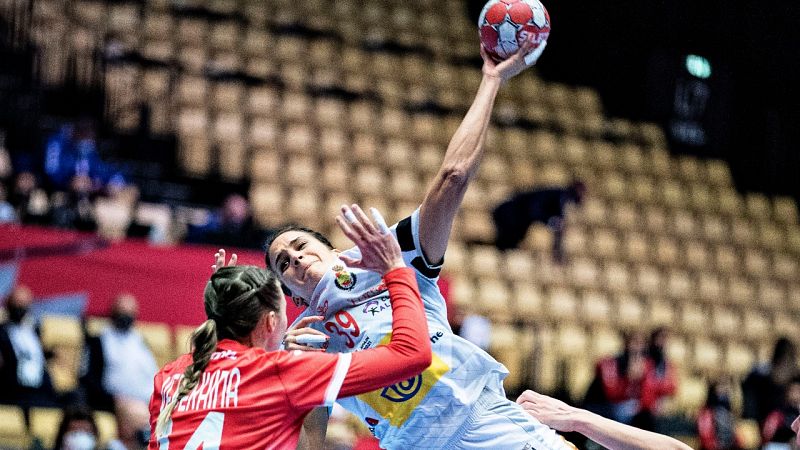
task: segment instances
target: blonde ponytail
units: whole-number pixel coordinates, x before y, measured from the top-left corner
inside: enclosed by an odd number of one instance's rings
[[[210,361],[211,356],[215,350],[218,342],[216,322],[212,319],[207,320],[193,332],[191,339],[193,348],[192,355],[193,362],[187,367],[181,380],[177,391],[166,406],[161,411],[158,418],[155,431],[157,437],[164,435],[167,423],[170,419],[175,408],[178,402],[196,387],[202,374]]]

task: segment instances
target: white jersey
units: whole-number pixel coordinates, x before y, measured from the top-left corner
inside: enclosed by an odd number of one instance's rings
[[[433,353],[433,362],[422,374],[400,383],[373,392],[339,400],[341,405],[364,421],[385,448],[444,448],[452,445],[452,440],[462,429],[473,405],[485,389],[504,395],[502,381],[508,373],[507,369],[484,351],[453,333],[448,323],[445,303],[436,283],[441,267],[428,264],[420,249],[419,236],[419,210],[392,227],[402,250],[405,263],[415,269],[427,318]],[[311,326],[330,336],[328,352],[348,352],[364,350],[390,341],[392,326],[392,313],[388,292],[379,274],[337,264],[325,274],[316,288],[307,308],[297,319],[310,315],[321,315],[326,319]],[[357,258],[361,253],[357,247],[343,253]]]

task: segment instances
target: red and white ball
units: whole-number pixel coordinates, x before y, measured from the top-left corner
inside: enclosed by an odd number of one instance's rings
[[[490,56],[497,62],[504,60],[516,52],[526,39],[532,37],[534,45],[533,51],[548,39],[551,27],[549,14],[542,3],[538,0],[489,0],[484,7],[480,15],[478,24],[481,41]]]

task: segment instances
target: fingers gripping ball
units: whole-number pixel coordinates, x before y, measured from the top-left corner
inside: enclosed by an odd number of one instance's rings
[[[534,46],[531,52],[534,52],[547,41],[551,30],[549,14],[542,3],[538,0],[489,0],[484,7],[480,15],[478,24],[481,41],[490,57],[497,62],[504,60],[516,52],[526,39],[532,39]]]

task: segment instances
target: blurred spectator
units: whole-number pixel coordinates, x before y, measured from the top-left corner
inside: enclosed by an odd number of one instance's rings
[[[762,439],[765,444],[769,443],[776,444],[785,444],[787,450],[790,448],[790,443],[794,440],[795,434],[791,427],[792,423],[800,414],[800,377],[797,376],[792,379],[787,387],[782,406],[768,414],[762,427]]]
[[[80,380],[90,405],[98,409],[115,411],[120,439],[129,448],[140,445],[143,431],[149,429],[149,413],[148,406],[152,388],[152,380],[158,368],[152,354],[139,333],[133,328],[138,312],[138,301],[130,294],[120,294],[115,302],[111,314],[112,325],[107,328],[96,338],[89,337],[86,342],[88,353],[86,357],[84,373]]]
[[[729,380],[722,380],[709,385],[706,403],[698,414],[697,424],[701,447],[701,450],[732,450],[741,448],[735,433],[735,416],[732,411],[730,398],[731,386]]]
[[[653,412],[657,415],[661,415],[662,404],[666,397],[670,397],[675,394],[677,387],[677,376],[676,371],[672,364],[666,358],[666,348],[669,337],[669,330],[665,327],[659,327],[654,330],[650,336],[648,351],[648,355],[653,364],[655,382],[652,387],[658,391],[653,392],[654,398]]]
[[[59,189],[69,188],[75,176],[87,176],[94,185],[101,186],[110,180],[113,176],[118,175],[113,168],[101,160],[98,149],[95,126],[91,120],[82,120],[76,125],[69,123],[63,124],[58,131],[49,137],[46,145],[44,167],[46,175],[54,188]]]
[[[52,224],[58,227],[64,228],[75,229],[82,231],[94,231],[97,227],[94,210],[92,202],[94,191],[93,185],[91,179],[85,175],[74,175],[71,180],[68,193],[58,192],[54,193],[52,199],[51,212]]]
[[[20,285],[11,294],[5,304],[8,320],[0,326],[0,378],[2,385],[0,392],[0,402],[14,404],[24,407],[39,406],[52,407],[58,405],[58,397],[53,388],[37,326],[29,311],[34,296],[28,287]]]
[[[91,410],[85,407],[77,406],[71,406],[64,409],[61,423],[59,426],[55,441],[54,450],[94,450],[99,448],[98,443],[98,428]]]
[[[32,172],[24,171],[17,174],[9,199],[9,203],[13,206],[16,211],[16,215],[22,223],[31,224],[43,224],[47,223],[47,214],[49,207],[46,193],[38,187],[38,182],[35,175]]]
[[[11,158],[7,148],[5,146],[5,133],[0,129],[0,185],[7,186],[10,184],[10,180],[13,173],[13,167],[11,162]]]
[[[496,246],[502,250],[516,248],[525,237],[530,226],[534,223],[538,222],[546,225],[554,231],[553,257],[559,262],[563,260],[562,244],[564,229],[564,217],[566,206],[571,203],[580,205],[587,189],[582,181],[576,181],[566,188],[558,188],[540,189],[519,193],[497,206],[492,213],[496,230]]]
[[[590,387],[585,401],[586,408],[617,421],[648,430],[654,429],[654,416],[656,412],[658,400],[665,395],[672,394],[675,388],[672,376],[661,377],[657,374],[656,365],[647,353],[648,344],[645,335],[639,331],[624,335],[625,347],[623,353],[615,357],[605,358],[597,362],[595,380]]]
[[[213,214],[206,225],[202,227],[190,227],[187,237],[186,242],[211,244],[226,247],[251,248],[262,249],[267,232],[258,227],[253,220],[249,203],[246,198],[238,194],[231,194],[225,200],[222,207],[217,213]]]
[[[4,185],[0,183],[0,224],[13,222],[17,222],[17,217],[16,212],[14,208],[7,200],[7,193]]]
[[[789,383],[798,373],[796,346],[787,338],[783,337],[776,341],[770,363],[756,366],[748,375],[742,384],[743,398],[743,417],[757,420],[761,426],[770,412],[781,407],[781,403],[785,397],[785,390]]]

